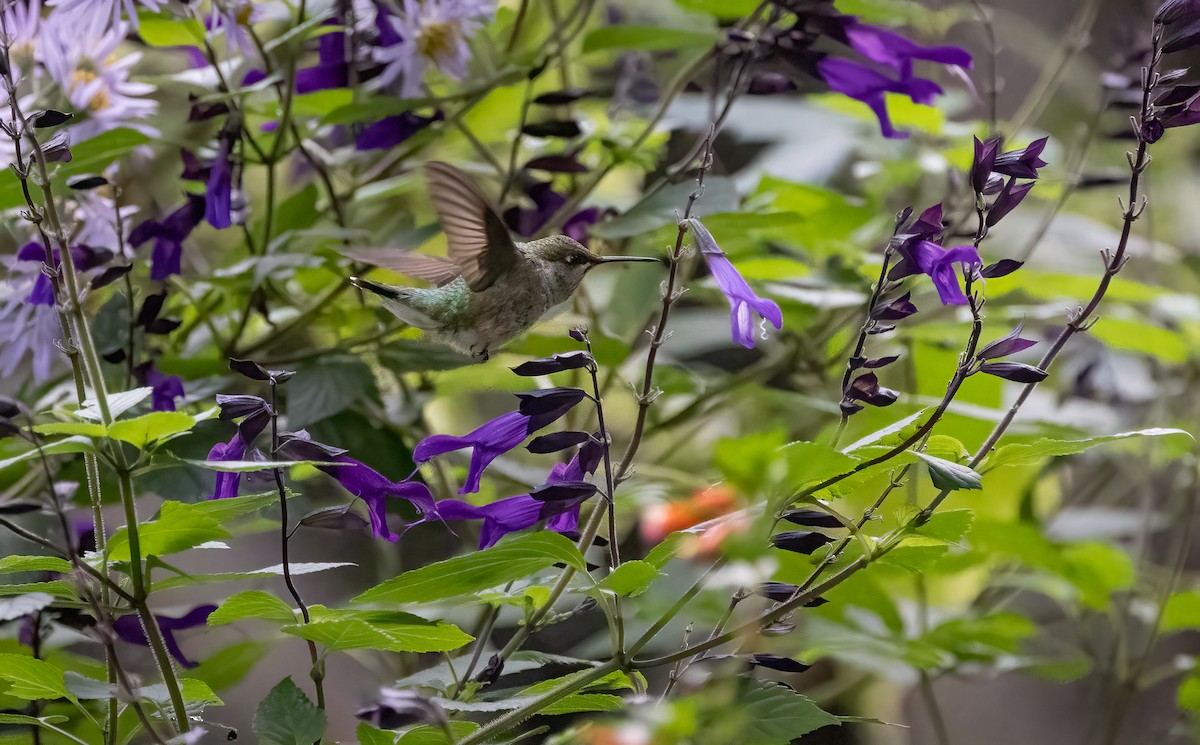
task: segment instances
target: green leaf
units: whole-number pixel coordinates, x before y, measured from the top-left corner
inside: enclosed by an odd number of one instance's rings
[[[257,494],[214,500],[209,500],[193,503],[168,503],[175,505],[168,510],[164,508],[163,513],[180,511],[194,517],[211,519],[223,524],[237,517],[256,512],[265,507],[277,504],[279,495],[274,490]]]
[[[260,745],[312,745],[323,737],[326,727],[326,715],[311,702],[288,676],[275,686],[257,708],[252,721],[252,729],[257,736]]]
[[[953,510],[937,512],[931,516],[929,520],[914,530],[915,534],[939,540],[949,544],[958,543],[970,529],[974,521],[974,512],[970,509]]]
[[[676,5],[688,11],[703,13],[722,19],[739,19],[750,15],[760,5],[759,0],[675,0]]]
[[[600,582],[598,586],[623,596],[636,596],[642,594],[660,574],[658,567],[648,561],[634,560],[623,563],[614,571]]]
[[[40,454],[53,455],[86,452],[94,452],[95,446],[91,438],[80,436],[72,436],[51,443],[43,444],[40,453],[38,449],[32,449],[4,460],[0,462],[0,472],[15,464],[34,459],[39,458]]]
[[[43,435],[81,435],[94,438],[104,436],[108,433],[103,424],[79,422],[53,422],[34,426],[34,432]]]
[[[1045,438],[1029,444],[1018,444],[1006,445],[995,450],[985,462],[982,470],[987,471],[1003,467],[1035,464],[1044,458],[1078,454],[1098,445],[1130,438],[1147,437],[1182,436],[1192,438],[1191,434],[1181,429],[1167,428],[1152,428],[1079,440],[1061,440]]]
[[[780,685],[754,681],[748,683],[737,704],[736,713],[745,722],[745,736],[744,745],[785,745],[806,734],[822,727],[841,724],[839,719],[821,709],[808,698]]]
[[[173,19],[150,13],[139,14],[137,34],[148,46],[156,47],[197,46],[204,42],[204,27],[198,20],[190,18],[184,19]]]
[[[360,722],[356,729],[356,738],[358,745],[394,745],[398,736],[397,732],[377,729],[364,722]]]
[[[301,368],[298,375],[288,384],[289,417],[288,426],[292,428],[301,428],[336,414],[358,403],[373,394],[375,390],[375,380],[370,368],[360,360],[349,358],[329,359]]]
[[[1167,632],[1190,629],[1200,628],[1200,592],[1192,590],[1173,594],[1169,597],[1164,607],[1161,622],[1161,631]]]
[[[320,643],[335,651],[365,648],[396,652],[439,652],[457,649],[472,641],[472,637],[451,624],[435,623],[407,614],[332,611],[336,616],[306,624],[294,624],[281,628],[286,633]]]
[[[1186,335],[1151,324],[1139,321],[1105,317],[1092,327],[1088,332],[1114,349],[1139,353],[1157,358],[1169,364],[1182,364],[1187,362],[1193,348]]]
[[[1179,687],[1177,694],[1177,702],[1180,708],[1194,712],[1200,712],[1200,674],[1193,673],[1183,680]]]
[[[195,423],[193,416],[180,412],[152,412],[133,419],[114,422],[108,429],[108,437],[129,443],[140,449],[151,443],[179,433],[191,430]]]
[[[903,442],[917,432],[931,414],[934,409],[926,408],[863,437],[857,441],[843,448],[841,452],[849,454],[862,448],[875,445],[888,446],[896,446]]]
[[[26,700],[52,699],[65,698],[75,701],[74,695],[67,690],[64,680],[64,671],[52,663],[25,655],[0,653],[0,679],[12,683],[11,687],[3,693]]]
[[[251,590],[238,593],[225,600],[207,619],[207,626],[217,626],[247,619],[255,619],[268,620],[286,624],[294,623],[296,619],[293,609],[285,602],[273,595],[264,591]]]
[[[586,571],[584,560],[572,541],[554,532],[539,532],[504,540],[492,547],[409,571],[375,586],[352,600],[357,603],[423,603],[477,592],[528,576],[557,563],[565,563],[580,571]]]
[[[638,49],[656,51],[711,47],[717,39],[714,31],[697,31],[656,26],[615,25],[595,29],[589,32],[583,41],[583,53],[588,53],[605,50],[616,49],[624,51]]]
[[[686,539],[686,534],[679,530],[667,536],[647,553],[644,561],[661,570],[667,563],[673,559]]]
[[[394,731],[376,729],[365,723],[360,723],[355,731],[359,745],[452,745],[452,741],[448,739],[443,729],[427,725],[419,725],[411,728],[402,733]],[[479,728],[476,723],[465,721],[451,721],[449,725],[454,738],[453,742],[457,742],[466,737]]]
[[[229,537],[230,533],[215,519],[197,514],[189,505],[168,501],[163,504],[158,519],[143,523],[139,528],[140,548],[142,557],[167,555],[189,549],[206,542]],[[108,558],[113,561],[130,561],[130,550],[128,528],[123,526],[110,538],[106,546]]]
[[[982,476],[968,466],[933,456],[918,450],[909,451],[925,463],[934,486],[939,489],[946,490],[977,490],[982,488]]]
[[[30,556],[10,555],[0,558],[0,574],[5,574],[30,571],[34,572],[49,571],[47,572],[69,573],[73,568],[68,560],[57,557],[43,556]]]

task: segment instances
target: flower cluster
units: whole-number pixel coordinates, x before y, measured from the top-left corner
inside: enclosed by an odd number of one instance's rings
[[[752,59],[781,60],[789,70],[822,80],[831,90],[868,105],[877,118],[883,135],[888,138],[904,138],[908,135],[894,128],[887,106],[887,95],[902,95],[919,104],[930,105],[943,90],[933,81],[916,75],[914,62],[920,61],[960,68],[970,68],[973,58],[964,50],[955,46],[923,46],[891,30],[864,23],[854,16],[837,12],[832,2],[810,2],[806,0],[786,0],[776,3],[795,15],[794,23],[781,31],[772,31],[757,37],[747,37],[739,31],[731,32],[728,46],[732,54],[749,54]],[[751,92],[770,93],[784,92],[796,86],[776,70],[759,71],[751,82]],[[827,39],[857,53],[859,59],[837,56],[818,50],[818,41]]]

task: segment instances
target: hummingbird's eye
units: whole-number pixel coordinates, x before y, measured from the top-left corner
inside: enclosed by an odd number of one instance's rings
[[[573,253],[568,255],[565,259],[566,263],[573,265],[577,265],[581,264],[585,261],[582,256]]]

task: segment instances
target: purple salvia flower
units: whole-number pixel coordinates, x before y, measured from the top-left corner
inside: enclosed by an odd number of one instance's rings
[[[427,486],[419,482],[406,480],[395,483],[359,461],[344,455],[332,457],[332,460],[345,465],[316,467],[334,478],[350,493],[363,500],[368,509],[373,535],[395,543],[400,536],[389,529],[387,523],[387,499],[400,498],[408,501],[424,514],[434,511],[434,498]]]
[[[186,396],[182,380],[179,376],[162,374],[152,363],[145,363],[138,371],[138,376],[143,385],[147,385],[152,388],[151,401],[153,411],[176,411],[175,399]]]
[[[732,333],[734,341],[749,349],[753,349],[755,345],[753,314],[757,314],[777,329],[781,329],[783,324],[782,312],[778,304],[773,301],[756,295],[716,243],[714,238],[697,218],[687,218],[687,227],[693,233],[696,244],[707,263],[715,282],[730,304]]]
[[[536,182],[525,190],[527,195],[534,204],[534,208],[513,207],[505,211],[504,218],[509,227],[520,236],[527,237],[532,236],[548,223],[553,216],[567,201],[566,197],[553,190],[550,182]]]
[[[268,410],[263,409],[246,417],[238,426],[238,430],[229,442],[214,444],[206,460],[218,462],[230,462],[246,460],[248,452],[257,436],[263,431],[270,419]],[[237,472],[221,472],[217,473],[216,483],[213,495],[208,499],[219,499],[237,497],[242,474]]]
[[[436,505],[435,516],[444,521],[474,520],[479,519],[483,521],[478,548],[482,550],[493,545],[507,534],[527,529],[542,519],[542,511],[546,504],[524,494],[502,499],[487,505],[477,506],[455,499],[440,500]]]
[[[232,226],[232,207],[233,167],[231,161],[232,138],[221,136],[219,143],[218,153],[212,164],[206,188],[205,203],[205,218],[210,225],[218,230]]]
[[[458,493],[463,494],[478,492],[483,472],[494,459],[520,445],[530,433],[530,418],[514,410],[488,422],[464,436],[432,435],[421,441],[413,451],[413,460],[418,463],[423,463],[435,456],[467,448],[473,449],[467,477]]]
[[[444,116],[442,111],[438,110],[432,115],[427,117],[408,112],[388,117],[365,126],[358,133],[355,140],[355,149],[360,150],[388,149],[405,141],[432,123],[443,120]]]
[[[210,614],[217,609],[217,605],[200,605],[179,618],[175,618],[157,614],[153,616],[158,626],[168,652],[181,666],[188,669],[197,667],[199,663],[189,660],[184,654],[175,637],[174,632],[204,626]],[[122,641],[143,646],[150,646],[138,616],[131,614],[116,619],[113,623],[113,629]]]
[[[563,224],[562,232],[586,247],[589,242],[589,228],[594,225],[600,220],[601,212],[598,208],[592,207],[579,211]]]
[[[346,33],[342,27],[345,22],[343,18],[331,17],[324,22],[323,26],[332,26],[334,30],[320,35],[318,42],[318,64],[313,67],[298,69],[295,76],[296,93],[303,94],[327,89],[347,87],[349,81],[349,66],[346,53]]]
[[[155,241],[151,256],[151,279],[155,281],[165,281],[168,277],[181,272],[182,243],[199,224],[203,220],[205,212],[205,198],[201,195],[188,194],[185,203],[160,221],[152,220],[143,221],[130,232],[129,242],[132,246],[137,247],[152,239]]]
[[[895,93],[907,96],[915,103],[928,105],[932,104],[934,98],[942,92],[941,88],[930,80],[914,77],[899,81],[893,80],[878,72],[854,61],[832,57],[826,57],[818,62],[818,72],[833,90],[865,104],[872,109],[879,121],[883,136],[892,139],[904,139],[909,135],[895,129],[891,122],[886,103],[886,93]]]
[[[961,48],[954,46],[922,46],[892,31],[851,20],[845,27],[845,34],[851,47],[871,61],[884,65],[905,80],[913,76],[913,60],[921,60],[970,69],[972,62],[971,55]]]
[[[1003,153],[995,157],[993,171],[1011,177],[1033,179],[1038,178],[1038,170],[1048,164],[1040,158],[1049,138],[1043,137],[1024,148]]]
[[[947,250],[933,242],[921,240],[910,243],[899,249],[909,263],[931,278],[943,305],[967,305],[968,299],[961,289],[955,269],[955,264],[961,264],[971,268],[980,267],[982,263],[977,249],[972,246],[957,246]]]

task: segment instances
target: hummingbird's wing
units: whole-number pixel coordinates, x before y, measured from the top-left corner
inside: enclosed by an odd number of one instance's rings
[[[464,172],[443,162],[429,162],[425,166],[432,200],[448,240],[448,256],[456,265],[472,291],[479,292],[485,290],[500,276],[516,265],[522,258],[507,228],[486,197]]]
[[[424,280],[441,287],[453,281],[461,275],[458,265],[447,259],[416,253],[402,249],[390,247],[345,249],[340,252],[349,258],[379,267],[389,269],[413,278]]]

